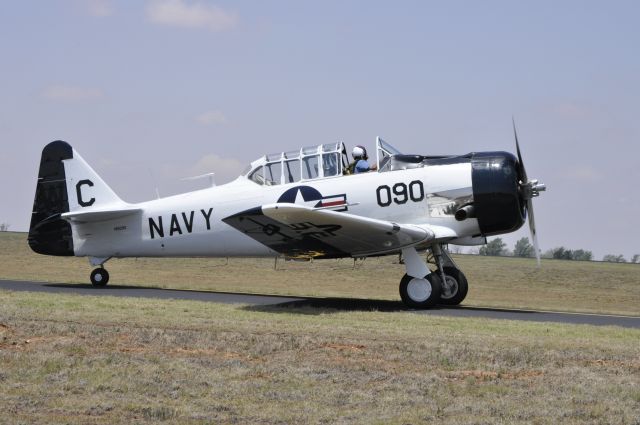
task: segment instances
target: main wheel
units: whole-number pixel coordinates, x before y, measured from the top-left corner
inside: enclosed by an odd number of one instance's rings
[[[93,286],[101,287],[106,285],[109,280],[109,273],[104,268],[100,267],[93,270],[90,276],[91,282]]]
[[[442,290],[440,296],[440,303],[446,305],[459,305],[465,298],[468,292],[468,283],[465,276],[459,269],[452,267],[444,267],[444,271],[446,282],[442,286]],[[435,272],[440,276],[440,272],[439,270]]]
[[[431,273],[423,278],[415,278],[405,274],[400,283],[400,296],[405,305],[412,308],[423,309],[433,306],[439,301],[441,290],[440,278],[435,273]]]

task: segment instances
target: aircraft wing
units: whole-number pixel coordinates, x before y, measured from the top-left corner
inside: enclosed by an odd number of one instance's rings
[[[223,219],[224,222],[281,254],[293,257],[308,257],[331,258],[349,256],[356,257],[388,253],[429,241],[435,237],[434,233],[426,228],[380,220],[323,209],[316,209],[300,205],[279,203],[251,209]]]
[[[60,217],[69,222],[82,223],[104,221],[118,218],[133,214],[142,211],[140,208],[125,206],[119,206],[115,208],[110,208],[92,209],[84,211],[80,211],[68,212],[60,214]]]

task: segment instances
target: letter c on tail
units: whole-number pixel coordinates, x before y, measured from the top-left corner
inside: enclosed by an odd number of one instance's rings
[[[77,196],[78,204],[83,207],[87,207],[93,205],[96,199],[92,197],[89,201],[84,201],[82,197],[81,186],[86,185],[90,186],[90,187],[94,186],[93,182],[90,180],[86,179],[84,180],[80,180],[76,185],[76,192]]]

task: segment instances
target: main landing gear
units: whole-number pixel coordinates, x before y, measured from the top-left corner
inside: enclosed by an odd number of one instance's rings
[[[109,274],[103,265],[110,258],[100,258],[92,257],[89,259],[92,266],[100,266],[94,269],[91,273],[90,278],[92,285],[96,287],[102,287],[106,286],[109,280]]]
[[[433,272],[422,278],[413,277],[407,274],[404,275],[400,283],[400,292],[401,298],[405,305],[412,308],[421,309],[430,307],[436,304],[440,298],[441,290],[440,280]]]
[[[401,250],[406,269],[406,273],[400,283],[400,296],[405,305],[411,308],[420,309],[428,308],[437,304],[450,305],[458,305],[464,300],[468,291],[468,283],[466,278],[453,261],[446,250],[442,249],[441,244],[435,244],[429,249],[428,262],[435,265],[436,271],[431,271],[424,260],[419,256],[415,248],[408,248]]]

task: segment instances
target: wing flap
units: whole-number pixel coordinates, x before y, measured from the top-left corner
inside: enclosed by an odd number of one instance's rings
[[[262,206],[223,219],[223,221],[281,254],[294,257],[308,257],[331,258],[350,256],[354,257],[384,254],[422,243],[434,238],[434,234],[428,229],[328,210],[320,210],[300,205],[280,203]]]

